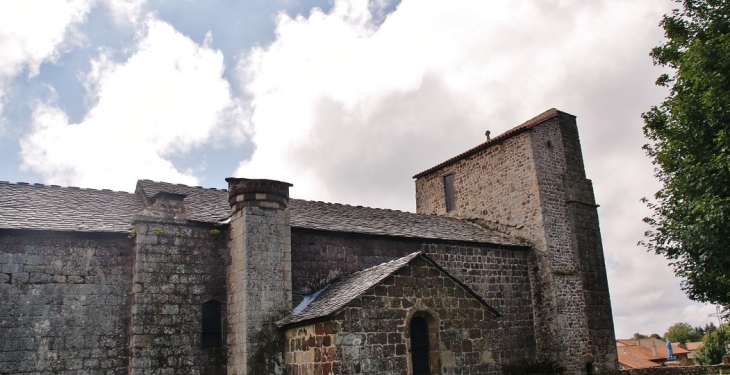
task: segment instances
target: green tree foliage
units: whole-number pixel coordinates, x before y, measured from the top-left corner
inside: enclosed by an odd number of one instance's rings
[[[694,329],[698,334],[704,336],[705,334],[705,330],[700,326],[696,326],[698,327],[694,327]]]
[[[703,329],[705,334],[713,332],[718,329],[717,326],[715,326],[713,322],[710,322],[708,325],[707,323]]]
[[[694,327],[695,331],[699,334],[704,337],[705,334],[710,333],[716,330],[718,328],[714,325],[715,324],[711,322],[711,323],[705,325],[704,327],[700,326]]]
[[[656,333],[654,333],[649,336],[651,338],[662,340],[662,337]]]
[[[664,16],[660,24],[664,30],[667,41],[651,50],[654,64],[669,68],[672,73],[660,75],[656,83],[670,88],[670,94],[663,102],[642,115],[645,123],[643,130],[650,143],[644,146],[655,166],[656,175],[664,186],[655,194],[656,202],[647,204],[654,212],[645,220],[651,227],[644,244],[648,249],[669,258],[676,274],[683,279],[682,288],[693,300],[730,306],[730,238],[730,0],[676,0],[682,7]]]
[[[699,365],[712,365],[722,363],[722,357],[727,354],[728,337],[724,330],[715,330],[705,335],[703,342],[703,346],[696,351],[695,359]]]
[[[640,333],[635,333],[633,336],[634,339],[644,339],[649,337],[645,335]]]
[[[664,339],[669,339],[673,343],[682,343],[700,341],[702,338],[689,323],[677,323],[669,327],[664,335]]]

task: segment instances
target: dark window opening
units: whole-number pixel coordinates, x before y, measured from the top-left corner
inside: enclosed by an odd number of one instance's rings
[[[446,207],[447,213],[455,209],[454,183],[454,177],[453,173],[448,175],[444,176],[444,183],[446,202]]]
[[[430,351],[428,327],[426,320],[423,317],[417,316],[411,320],[410,326],[411,346],[411,357],[414,375],[429,375],[430,373],[429,349]]]
[[[211,300],[212,301],[205,302],[202,307],[202,333],[201,344],[203,348],[207,348],[220,347],[222,344],[221,325],[221,303],[217,301]]]
[[[594,372],[594,368],[593,363],[589,363],[591,362],[587,363],[586,364],[586,374],[588,375],[592,375]]]

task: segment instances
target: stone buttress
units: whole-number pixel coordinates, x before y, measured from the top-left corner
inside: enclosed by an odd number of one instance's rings
[[[232,211],[229,233],[228,292],[228,321],[228,375],[249,374],[270,374],[283,372],[283,338],[275,329],[274,323],[292,309],[291,290],[291,233],[288,206],[290,183],[262,179],[226,178],[229,185],[229,201]]]
[[[212,301],[225,306],[225,261],[227,253],[223,238],[214,234],[216,226],[211,223],[202,223],[189,220],[184,201],[185,195],[161,191],[148,199],[148,206],[134,217],[134,252],[132,285],[128,287],[128,293],[131,297],[131,315],[129,342],[129,374],[158,374],[192,372],[206,375],[220,373],[226,361],[224,348],[220,345],[208,346],[201,345],[201,310],[204,303]]]

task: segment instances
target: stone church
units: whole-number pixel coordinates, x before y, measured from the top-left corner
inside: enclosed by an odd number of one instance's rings
[[[575,116],[553,109],[415,176],[417,213],[294,199],[289,197],[289,182],[229,177],[226,191],[140,179],[133,193],[38,184],[0,182],[0,373],[5,374],[390,374],[512,374],[550,371],[571,374],[609,373],[618,368],[612,315],[597,212],[591,181],[586,178]]]

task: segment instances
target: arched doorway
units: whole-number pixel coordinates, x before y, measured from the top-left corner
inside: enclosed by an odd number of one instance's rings
[[[410,323],[411,351],[411,359],[413,371],[413,375],[430,375],[430,360],[429,355],[430,349],[428,323],[424,317],[420,316],[414,316]]]

